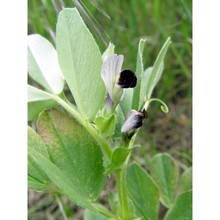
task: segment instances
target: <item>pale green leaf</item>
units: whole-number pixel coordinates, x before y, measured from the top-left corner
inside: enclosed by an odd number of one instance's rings
[[[108,194],[108,203],[110,207],[110,208],[114,213],[118,213],[117,212],[119,208],[119,201],[117,192],[111,192],[111,190]]]
[[[52,100],[51,98],[51,94],[48,93],[42,90],[36,88],[32,86],[28,85],[28,121],[34,120],[38,118],[39,113],[43,111],[54,107],[57,105],[56,101]]]
[[[138,48],[137,59],[136,68],[135,72],[137,79],[137,84],[133,91],[132,108],[138,110],[138,109],[140,105],[140,95],[141,83],[143,76],[144,67],[143,64],[143,53],[144,47],[146,40],[147,39],[141,39],[139,42]]]
[[[171,207],[174,201],[174,197],[176,188],[177,186],[179,175],[179,170],[177,165],[175,161],[170,155],[166,154],[158,154],[152,158],[150,165],[150,172],[152,177],[155,181],[159,187],[160,191],[161,202],[167,207]]]
[[[110,116],[106,118],[107,117],[101,116],[101,115],[96,118],[95,121],[96,124],[100,132],[103,136],[107,138],[112,136],[114,132],[115,126],[116,118],[115,114],[111,114]]]
[[[179,185],[178,188],[178,194],[179,194],[192,189],[192,168],[188,168],[182,175],[180,179]]]
[[[187,191],[177,196],[174,206],[169,210],[164,219],[167,220],[192,220],[192,191]]]
[[[141,83],[140,94],[140,101],[139,110],[142,106],[141,105],[143,104],[146,99],[146,92],[148,88],[149,81],[152,71],[153,67],[150,67],[148,68],[144,71],[143,76]]]
[[[116,112],[117,110],[116,122],[115,129],[113,137],[116,138],[120,138],[121,136],[121,129],[123,122],[124,124],[125,118],[125,117],[121,108],[119,104],[117,107],[117,108]]]
[[[157,220],[158,218],[159,202],[159,190],[155,183],[147,172],[142,169],[138,164],[134,163],[130,165],[129,166],[127,170],[127,178],[126,176],[127,184],[128,194],[134,205],[136,209],[138,216],[142,218],[140,219],[153,220]]]
[[[53,108],[57,105],[56,101],[52,100],[44,100],[40,101],[28,102],[28,121],[36,120],[41,112],[46,110],[49,109]]]
[[[99,214],[93,212],[87,209],[86,209],[84,213],[84,215],[83,220],[107,220],[109,219]]]
[[[34,80],[40,84],[48,91],[54,94],[58,94],[62,92],[64,86],[64,82],[62,74],[59,65],[57,55],[57,53],[53,46],[48,40],[37,34],[33,34],[28,36],[28,70],[29,74]]]
[[[107,48],[102,55],[102,58],[103,62],[110,56],[114,54],[115,45],[110,42]]]
[[[65,9],[60,13],[58,17],[57,30],[57,48],[59,61],[63,74],[73,96],[75,100],[77,106],[81,114],[85,117],[93,120],[96,114],[103,105],[106,97],[107,92],[105,88],[104,83],[101,78],[101,68],[103,61],[98,47],[92,35],[89,31],[81,17],[76,8],[72,9]]]
[[[28,85],[28,102],[33,102],[37,101],[50,100],[51,98],[51,94],[39,89],[32,86]]]
[[[163,71],[164,65],[164,59],[168,49],[171,43],[171,38],[169,37],[164,44],[157,57],[155,63],[154,63],[152,72],[150,76],[149,82],[147,87],[146,98],[149,99],[150,99],[151,96],[153,91],[161,76]]]
[[[126,118],[128,113],[132,108],[132,102],[133,92],[133,88],[129,88],[124,91],[124,95],[122,101],[120,102],[120,106],[124,116],[124,118]]]
[[[103,162],[102,158],[103,156],[101,151],[99,147],[92,137],[88,133],[84,128],[73,119],[69,116],[59,111],[55,110],[51,110],[41,114],[38,120],[38,132],[47,146],[52,163],[58,167],[68,179],[69,182],[71,182],[72,189],[85,200],[89,200],[93,201],[97,199],[102,190],[105,180]],[[75,198],[76,203],[78,198]],[[64,178],[63,181],[67,181]]]

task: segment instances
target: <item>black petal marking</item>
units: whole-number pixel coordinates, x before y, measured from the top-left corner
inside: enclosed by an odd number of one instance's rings
[[[119,80],[118,81],[118,85],[122,88],[133,88],[135,87],[137,83],[137,79],[135,73],[133,71],[129,70],[123,70],[120,74]]]
[[[144,118],[147,118],[147,113],[145,110],[142,112],[138,112],[136,116],[135,114],[136,124],[135,123],[134,128],[138,128],[142,126],[144,124],[142,122]]]

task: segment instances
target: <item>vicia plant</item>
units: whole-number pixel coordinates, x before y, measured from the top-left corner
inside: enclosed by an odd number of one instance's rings
[[[144,69],[142,57],[145,39],[141,39],[138,46],[136,71],[122,69],[123,61],[126,57],[114,53],[114,46],[111,42],[102,56],[94,39],[76,9],[64,9],[59,15],[56,30],[56,50],[48,40],[36,34],[28,36],[28,72],[30,76],[36,83],[37,87],[28,85],[28,122],[36,122],[36,128],[28,127],[28,178],[29,188],[47,193],[53,193],[58,197],[65,194],[73,203],[86,209],[84,215],[84,220],[119,219],[123,220],[138,219],[154,220],[158,219],[160,203],[168,209],[165,220],[191,219],[191,169],[187,169],[179,179],[179,168],[175,160],[167,154],[158,154],[152,158],[148,172],[135,162],[129,163],[129,158],[134,148],[134,144],[137,133],[147,115],[149,104],[153,101],[158,101],[162,104],[161,109],[167,114],[168,108],[164,102],[156,98],[151,98],[153,91],[163,72],[165,55],[171,42],[170,38],[165,42],[152,67]],[[109,191],[109,204],[108,209],[99,203],[98,199],[102,191],[107,178],[112,175],[116,177],[116,191]],[[71,102],[63,91],[65,83],[73,98]]]

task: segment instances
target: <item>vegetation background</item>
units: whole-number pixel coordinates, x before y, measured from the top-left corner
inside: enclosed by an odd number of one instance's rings
[[[149,117],[145,122],[138,135],[137,143],[143,147],[136,149],[131,160],[135,160],[147,169],[150,158],[155,154],[161,152],[166,152],[172,155],[183,169],[192,166],[192,78],[192,0],[165,0],[167,1],[157,0],[152,1],[146,0],[85,0],[81,1],[73,0],[28,0],[28,34],[35,33],[42,34],[54,44],[57,15],[59,11],[62,7],[71,7],[80,6],[79,11],[94,35],[102,53],[105,49],[105,43],[110,41],[117,46],[115,49],[117,54],[123,54],[125,57],[123,67],[135,70],[137,50],[138,43],[140,38],[147,37],[147,42],[145,47],[143,60],[146,68],[153,65],[157,55],[168,36],[171,36],[172,42],[165,59],[165,67],[163,76],[156,88],[153,97],[157,97],[166,102],[169,107],[170,112],[166,115],[160,111],[159,104],[153,103],[149,110]],[[52,195],[46,195],[29,191],[29,204],[28,219],[33,220],[57,220],[62,219],[57,203]],[[65,210],[70,219],[81,219],[83,211],[72,204],[64,197]],[[105,190],[102,196],[103,202],[106,202]],[[110,180],[106,187],[111,187],[112,183]],[[83,11],[83,4],[88,11]],[[90,13],[90,19],[86,16]]]

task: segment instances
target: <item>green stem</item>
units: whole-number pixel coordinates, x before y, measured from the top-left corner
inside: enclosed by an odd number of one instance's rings
[[[71,114],[75,117],[78,122],[86,128],[86,129],[98,143],[101,148],[103,152],[105,157],[106,157],[107,161],[110,161],[112,153],[112,150],[105,138],[102,137],[89,122],[89,121],[84,119],[78,111],[74,109],[74,108],[62,99],[60,97],[53,95],[51,95],[54,100],[56,101],[63,107]]]
[[[121,210],[121,216],[123,220],[130,220],[131,218],[131,214],[130,212],[128,198],[127,193],[126,178],[126,174],[128,163],[130,156],[130,154],[129,154],[121,169],[117,171],[116,172],[116,182],[118,191],[120,208]],[[135,141],[136,135],[136,133],[131,139],[128,146],[129,149],[133,147]]]
[[[121,216],[123,220],[129,220],[130,218],[129,206],[128,202],[125,178],[126,178],[126,170],[127,166],[125,163],[120,170],[116,171],[116,181],[118,192],[119,199],[120,209]]]
[[[68,219],[64,210],[63,204],[62,203],[58,195],[56,195],[56,199],[60,210],[63,216],[64,220],[68,220]]]

